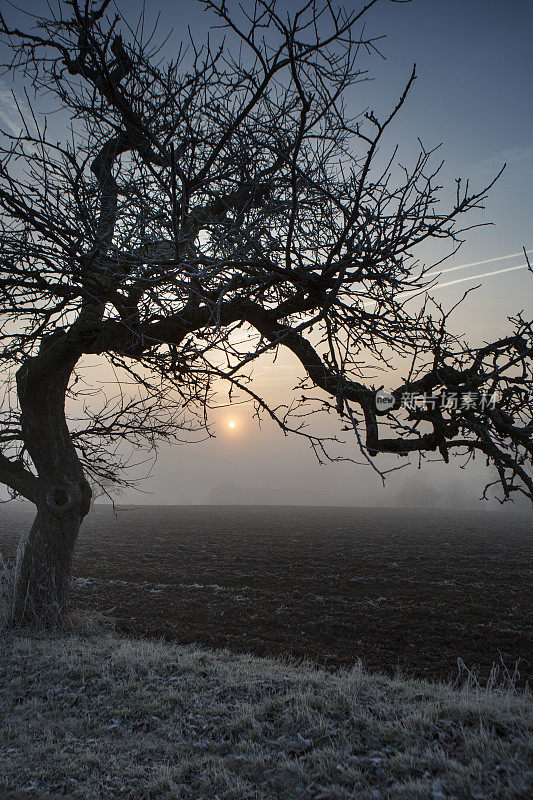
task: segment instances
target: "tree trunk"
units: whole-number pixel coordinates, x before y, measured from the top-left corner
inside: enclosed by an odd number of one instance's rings
[[[74,511],[62,517],[58,516],[44,506],[39,508],[31,529],[25,541],[22,556],[18,565],[14,600],[12,612],[12,623],[17,626],[53,627],[62,622],[68,610],[68,590],[74,549],[82,519],[79,511]]]
[[[17,385],[24,441],[37,473],[39,486],[36,518],[23,546],[22,556],[18,564],[12,613],[12,625],[50,627],[60,623],[68,608],[68,589],[74,549],[81,522],[90,509],[91,490],[71,438],[65,419],[65,395],[69,379],[79,354],[71,349],[59,330],[55,335],[44,341],[39,354],[29,360],[17,373]]]

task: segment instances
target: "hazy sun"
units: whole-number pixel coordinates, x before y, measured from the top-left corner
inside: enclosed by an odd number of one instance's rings
[[[236,424],[235,421],[231,421],[228,423],[228,427],[231,429],[235,429],[236,428]]]

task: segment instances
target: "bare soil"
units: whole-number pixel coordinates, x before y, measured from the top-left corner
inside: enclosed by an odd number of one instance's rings
[[[169,506],[124,507],[115,515],[110,507],[97,506],[84,524],[74,563],[73,605],[83,617],[96,611],[113,617],[117,631],[133,636],[145,636],[257,654],[304,657],[326,666],[351,666],[360,658],[367,669],[424,678],[448,680],[458,675],[458,658],[484,682],[495,663],[502,673],[518,665],[521,684],[533,676],[531,601],[533,517],[502,512],[340,508]],[[0,511],[0,549],[5,556],[13,556],[19,532],[31,524],[31,513],[9,506]]]

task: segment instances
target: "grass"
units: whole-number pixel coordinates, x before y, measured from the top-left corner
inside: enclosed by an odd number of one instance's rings
[[[531,733],[533,718],[529,693],[515,691],[512,685],[481,688],[470,679],[461,687],[368,674],[357,664],[352,670],[331,672],[308,665],[119,637],[112,633],[84,634],[26,635],[4,632],[1,636],[0,674],[2,721],[0,732],[0,796],[6,800],[17,798],[151,799],[236,800],[334,800],[400,799],[405,800],[489,800],[532,797]]]

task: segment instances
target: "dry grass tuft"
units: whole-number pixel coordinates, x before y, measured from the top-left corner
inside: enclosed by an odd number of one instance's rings
[[[62,625],[63,629],[73,635],[87,636],[104,635],[116,633],[116,621],[111,615],[95,608],[79,610],[75,607],[69,611],[68,616]]]
[[[275,800],[378,800],[489,800],[530,798],[532,713],[529,694],[508,688],[480,688],[471,683],[461,688],[365,674],[360,665],[350,671],[334,672],[279,661],[105,635],[24,636],[7,633],[2,635],[1,673],[3,722],[0,734],[0,796],[33,798],[136,799]]]
[[[15,562],[5,560],[0,552],[0,630],[5,629],[9,622],[11,615],[15,578]]]

